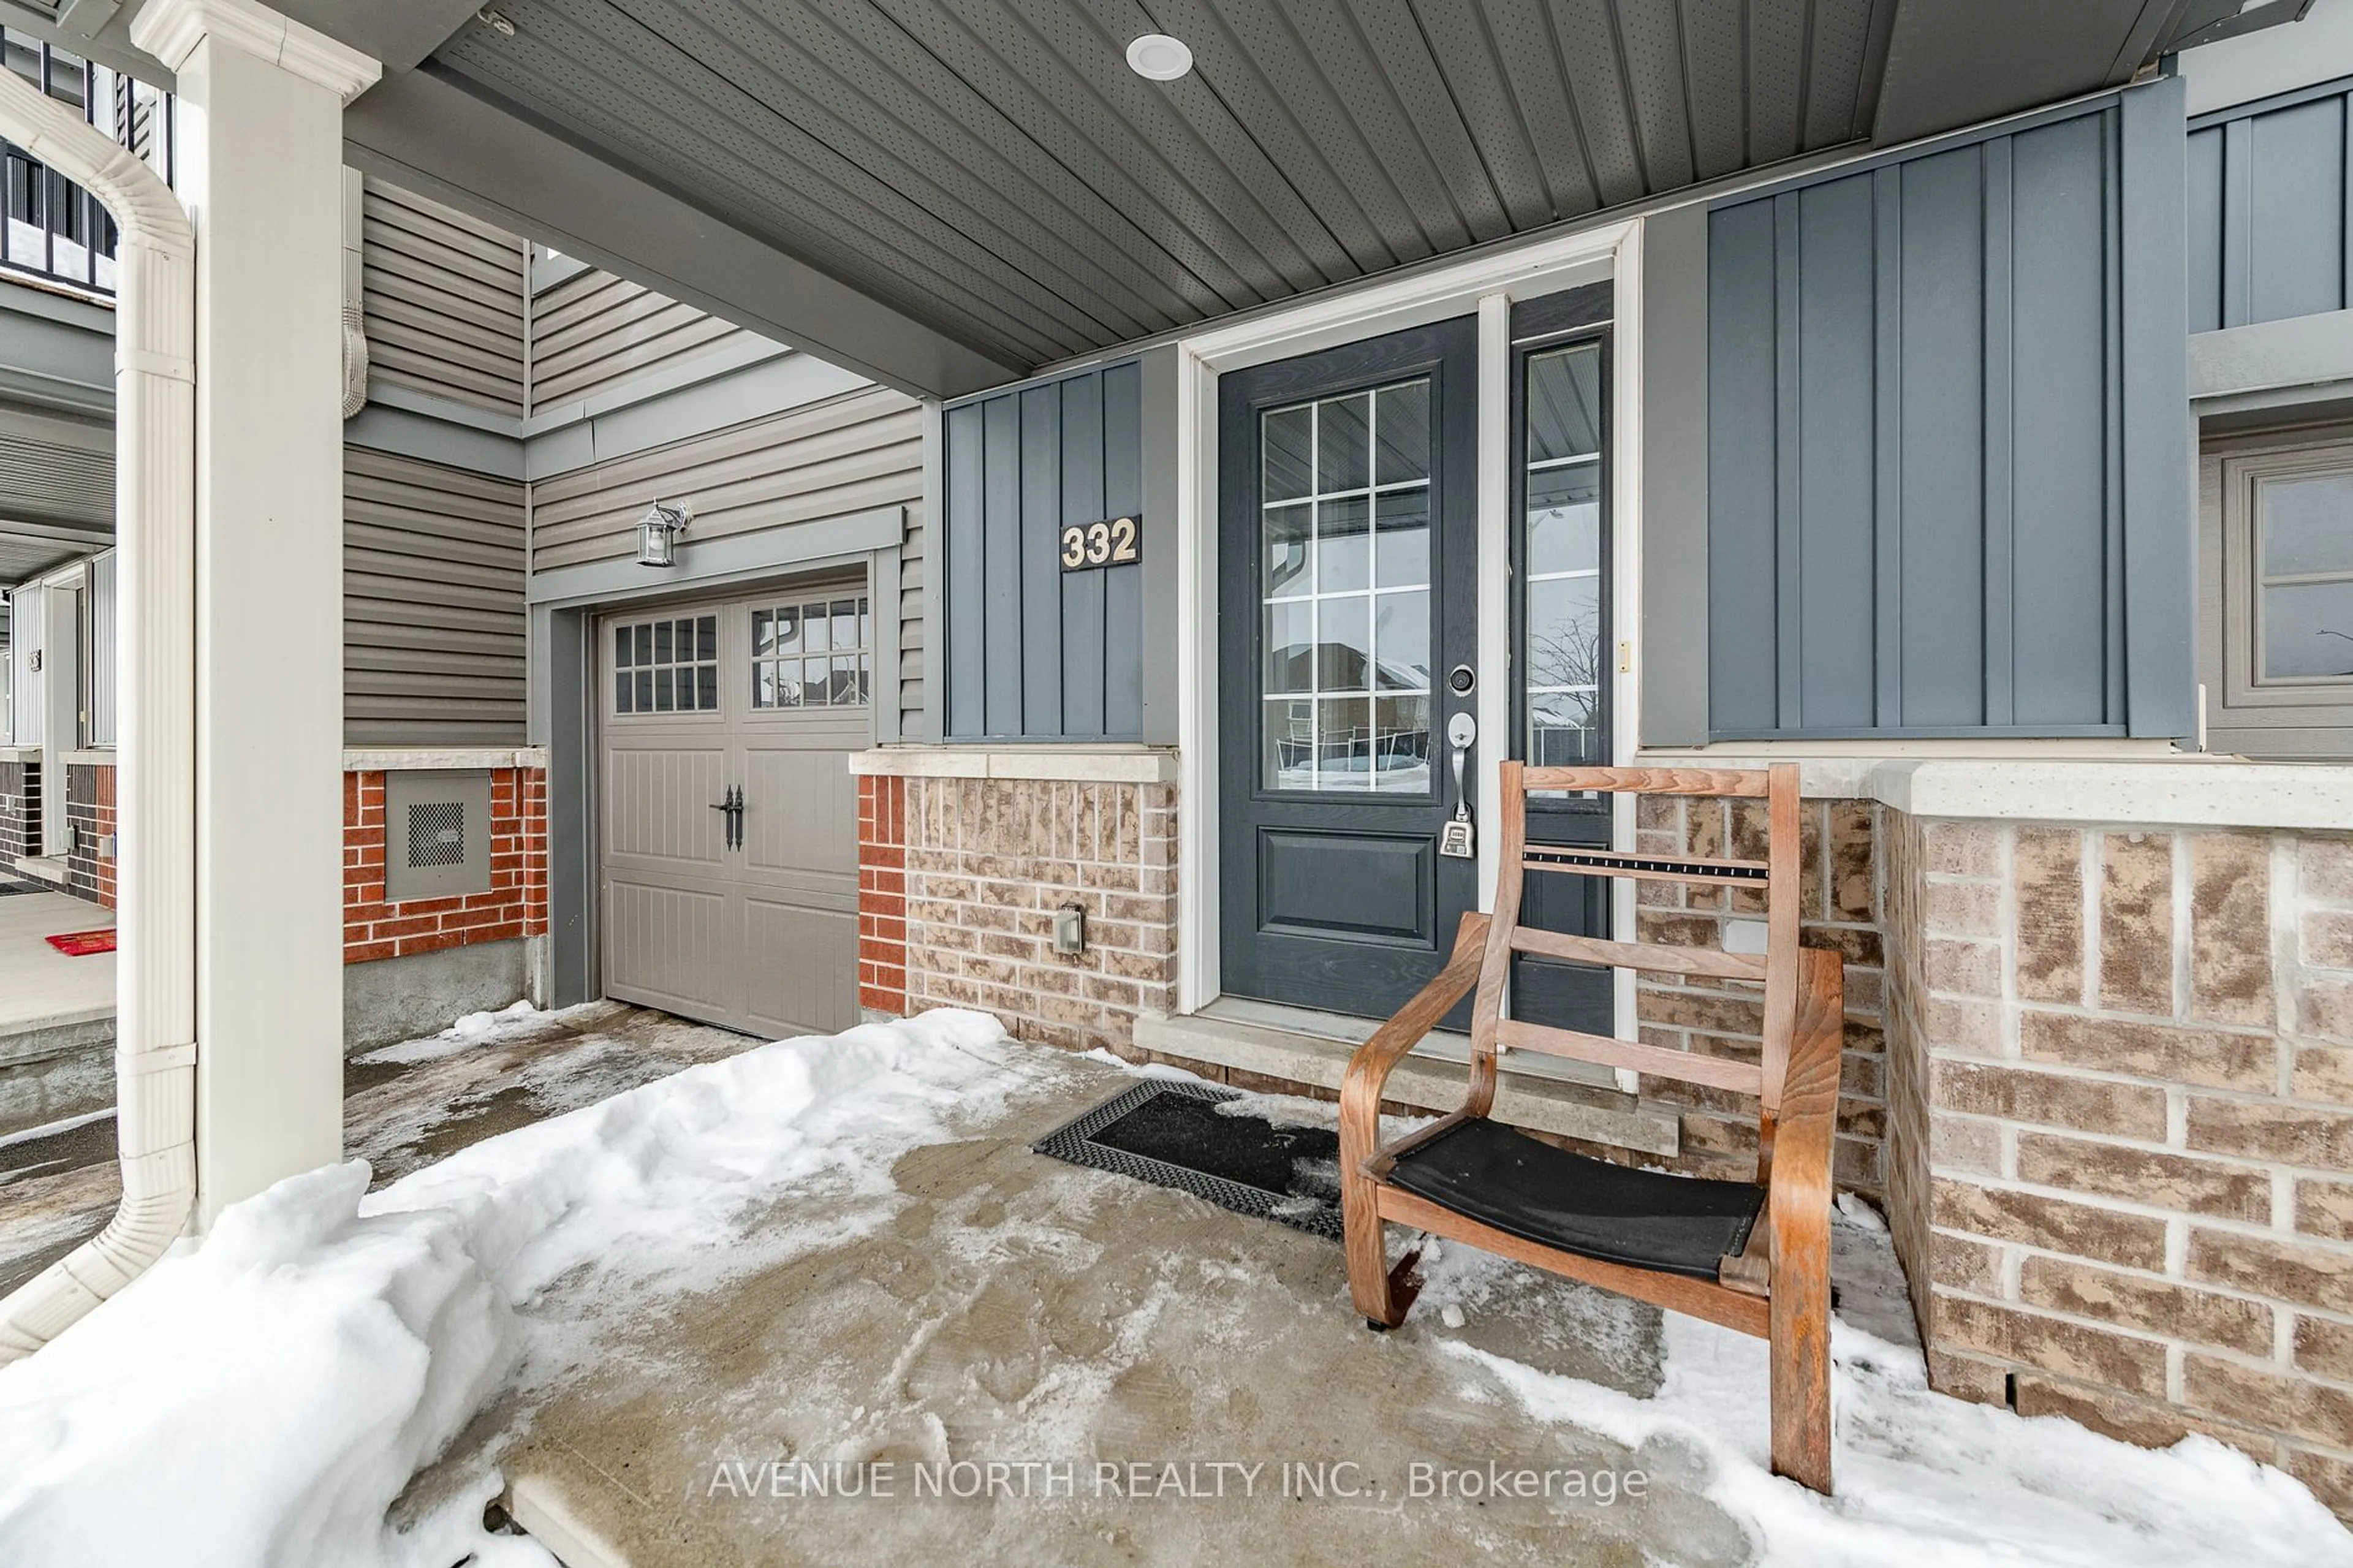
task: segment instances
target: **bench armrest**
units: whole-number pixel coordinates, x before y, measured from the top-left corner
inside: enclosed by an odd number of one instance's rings
[[[1446,965],[1350,1057],[1340,1090],[1341,1168],[1345,1175],[1355,1172],[1378,1144],[1379,1111],[1386,1083],[1397,1065],[1472,988],[1477,980],[1483,957],[1489,916],[1467,911],[1461,918],[1454,947]]]

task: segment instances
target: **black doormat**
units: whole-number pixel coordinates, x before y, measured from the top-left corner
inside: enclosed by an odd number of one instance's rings
[[[1188,1193],[1235,1212],[1270,1219],[1337,1241],[1343,1235],[1338,1181],[1338,1138],[1327,1128],[1277,1126],[1262,1117],[1222,1112],[1219,1105],[1241,1098],[1239,1091],[1191,1081],[1156,1079],[1136,1084],[1033,1143],[1034,1152]]]
[[[0,875],[0,897],[28,894],[47,890],[47,885],[36,882],[16,880]]]

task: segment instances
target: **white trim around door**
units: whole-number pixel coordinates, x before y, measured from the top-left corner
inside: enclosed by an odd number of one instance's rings
[[[1641,414],[1641,220],[1630,219],[1552,237],[1392,282],[1369,285],[1181,340],[1177,346],[1178,788],[1183,829],[1178,839],[1178,1010],[1196,1013],[1220,996],[1220,902],[1218,880],[1218,385],[1220,374],[1467,314],[1482,318],[1477,491],[1482,685],[1477,713],[1482,737],[1510,734],[1509,599],[1510,304],[1586,283],[1613,280],[1613,494],[1609,512],[1614,558],[1613,728],[1615,761],[1631,762],[1639,732],[1638,682],[1624,650],[1639,647]],[[1617,976],[1616,1033],[1630,1037],[1635,1028],[1631,975]],[[1611,917],[1620,937],[1631,936],[1630,889],[1619,890]],[[1612,838],[1620,848],[1632,847],[1632,814],[1621,798]],[[1481,902],[1491,906],[1494,879],[1491,849],[1481,860]],[[1481,815],[1491,822],[1500,804],[1492,780],[1482,780]]]

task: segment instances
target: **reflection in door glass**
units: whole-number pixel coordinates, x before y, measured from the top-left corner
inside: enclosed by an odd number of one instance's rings
[[[1591,765],[1606,763],[1601,702],[1604,679],[1600,569],[1600,380],[1599,346],[1587,342],[1533,355],[1526,361],[1525,504],[1523,563],[1527,760],[1534,765]]]
[[[752,704],[754,709],[849,708],[866,705],[871,698],[871,603],[862,597],[785,604],[752,612]]]
[[[1267,787],[1287,790],[1426,794],[1430,791],[1431,388],[1423,378],[1266,413],[1261,418],[1262,779]]]

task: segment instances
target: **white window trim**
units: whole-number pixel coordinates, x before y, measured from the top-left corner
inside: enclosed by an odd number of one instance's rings
[[[1177,341],[1178,799],[1188,827],[1178,836],[1178,1011],[1195,1013],[1220,996],[1220,900],[1218,876],[1218,407],[1219,374],[1467,314],[1479,316],[1479,417],[1476,461],[1481,754],[1490,763],[1511,732],[1509,616],[1511,304],[1605,279],[1613,282],[1610,514],[1614,641],[1639,648],[1641,493],[1641,221],[1637,217],[1513,247],[1396,281],[1369,284]],[[1640,726],[1638,682],[1630,667],[1611,652],[1613,762],[1630,763]],[[1480,836],[1480,905],[1492,910],[1499,868],[1493,834]],[[1633,973],[1617,972],[1616,1033],[1630,1038],[1634,1026]],[[1500,778],[1493,768],[1481,768],[1479,817],[1485,824],[1500,820]],[[1631,884],[1613,888],[1613,926],[1630,936],[1635,914]],[[1632,801],[1617,798],[1612,842],[1632,848]]]
[[[2206,437],[2198,463],[2197,658],[2200,690],[2200,750],[2262,760],[2345,763],[2353,753],[2353,682],[2253,684],[2253,504],[2260,479],[2344,471],[2353,467],[2353,424],[2324,427]]]

